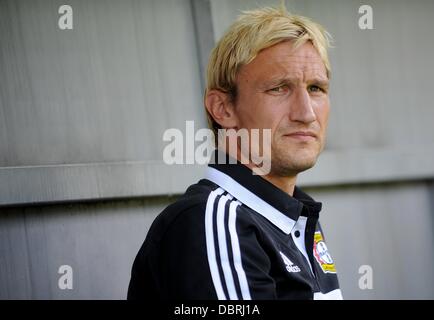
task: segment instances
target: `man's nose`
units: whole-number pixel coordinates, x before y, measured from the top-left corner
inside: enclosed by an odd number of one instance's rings
[[[294,99],[291,103],[289,116],[291,121],[306,123],[310,123],[316,121],[316,115],[313,109],[311,98],[306,88],[297,88],[294,95]]]

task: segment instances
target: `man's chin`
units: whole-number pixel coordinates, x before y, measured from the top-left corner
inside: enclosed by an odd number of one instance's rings
[[[271,163],[271,171],[278,175],[283,176],[288,176],[288,177],[297,175],[297,174],[305,171],[312,168],[316,163],[317,158],[301,159],[288,159],[273,161]]]

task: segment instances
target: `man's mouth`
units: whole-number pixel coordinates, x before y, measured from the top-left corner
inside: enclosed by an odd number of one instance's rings
[[[310,131],[297,131],[287,134],[283,135],[286,137],[288,137],[296,140],[303,141],[312,141],[317,139],[317,135],[314,132]]]

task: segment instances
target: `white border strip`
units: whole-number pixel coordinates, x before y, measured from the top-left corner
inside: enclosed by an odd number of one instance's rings
[[[310,268],[311,274],[312,272],[313,277],[315,277],[315,272],[314,274],[313,269],[308,256],[305,245],[305,233],[307,221],[307,217],[303,216],[300,216],[296,224],[295,224],[293,232],[291,234],[293,240],[299,251],[302,253],[306,260]],[[300,234],[299,238],[295,237],[294,233],[297,229],[300,233]]]
[[[343,298],[342,293],[340,289],[336,289],[327,293],[317,292],[314,293],[314,300],[343,300]]]
[[[130,162],[126,163],[105,163],[50,166],[20,167],[12,167],[0,168],[0,205],[16,205],[49,203],[109,199],[118,199],[136,197],[182,194],[188,186],[203,178],[206,170],[206,166],[194,165],[169,165],[159,162]]]

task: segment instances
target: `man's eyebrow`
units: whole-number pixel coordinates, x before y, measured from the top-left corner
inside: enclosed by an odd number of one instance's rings
[[[281,77],[277,77],[270,79],[267,80],[261,83],[261,87],[266,87],[270,86],[283,84],[288,83],[295,83],[299,81],[299,79],[293,77],[289,77],[283,76]],[[311,78],[306,81],[309,85],[314,84],[325,87],[329,87],[329,80],[325,78],[320,78],[314,77],[316,78]]]
[[[294,77],[282,76],[278,76],[267,79],[261,82],[261,85],[267,87],[265,86],[278,85],[288,83],[294,83],[298,81],[298,79]]]

